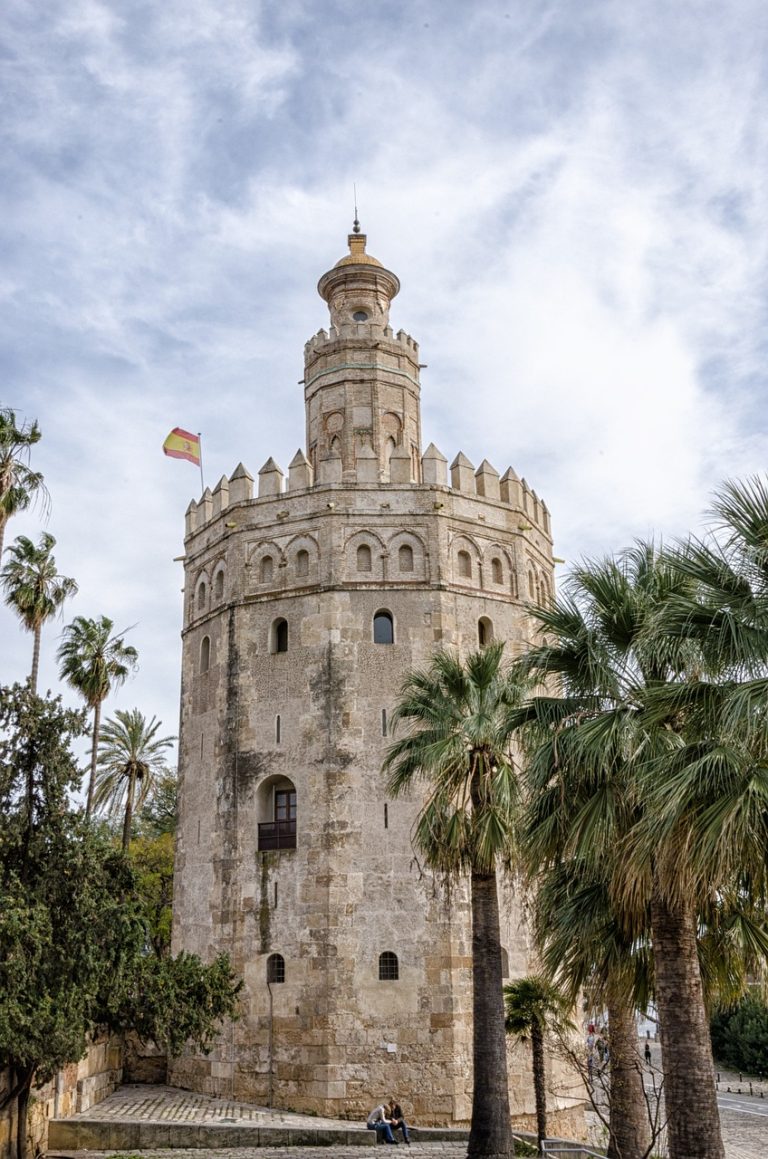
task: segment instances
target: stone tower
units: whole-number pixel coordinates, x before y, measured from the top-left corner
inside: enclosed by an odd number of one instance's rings
[[[394,334],[388,315],[400,281],[372,257],[356,222],[347,253],[317,286],[330,311],[330,326],[305,344],[306,453],[298,451],[285,474],[270,457],[254,479],[242,465],[187,509],[180,762],[181,792],[174,916],[174,945],[208,958],[225,949],[245,984],[242,1019],[229,1028],[210,1057],[187,1055],[174,1064],[173,1082],[193,1088],[326,1115],[359,1115],[392,1090],[403,1093],[417,1122],[466,1123],[471,1107],[471,947],[467,896],[459,886],[448,895],[417,863],[410,844],[418,800],[389,800],[380,767],[390,736],[389,718],[404,676],[443,646],[467,652],[499,636],[514,654],[528,634],[524,602],[549,598],[553,565],[548,508],[510,467],[501,477],[486,459],[476,470],[462,452],[450,464],[432,443],[422,452],[418,344],[401,330]],[[511,977],[527,972],[527,942],[514,898],[502,901],[502,933]],[[527,1064],[521,1057],[511,1064],[512,1112],[523,1117],[533,1111]]]

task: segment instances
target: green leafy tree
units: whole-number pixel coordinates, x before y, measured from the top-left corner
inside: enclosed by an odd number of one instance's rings
[[[468,1156],[508,1156],[513,1150],[509,1111],[497,878],[497,871],[511,866],[514,858],[518,789],[506,719],[511,706],[519,701],[521,690],[502,665],[503,644],[496,643],[462,660],[447,652],[437,653],[427,671],[411,673],[404,682],[393,717],[393,727],[407,726],[407,732],[389,747],[383,767],[389,774],[389,792],[396,796],[412,788],[421,788],[426,796],[414,830],[414,843],[429,867],[451,879],[469,876],[472,923],[473,991],[473,1100]]]
[[[170,768],[153,778],[153,788],[137,815],[137,826],[140,836],[159,837],[165,834],[174,834],[177,826],[178,806],[178,774],[176,768]]]
[[[108,719],[101,729],[94,800],[94,809],[112,816],[124,815],[122,844],[125,852],[130,842],[133,812],[135,808],[140,809],[151,793],[156,778],[168,770],[164,753],[172,746],[175,737],[157,737],[161,724],[154,716],[149,723],[137,708],[129,711],[117,710],[113,719]]]
[[[238,997],[243,984],[234,977],[227,954],[219,954],[210,965],[204,965],[196,955],[181,953],[176,958],[148,955],[141,959],[111,1016],[114,1025],[133,1029],[142,1041],[152,1041],[164,1048],[170,1058],[178,1056],[187,1043],[191,1043],[207,1054],[224,1018],[235,1019],[238,1014]]]
[[[7,605],[15,611],[28,631],[32,632],[34,640],[30,687],[36,693],[37,687],[42,626],[58,612],[66,599],[76,594],[78,587],[75,580],[58,574],[52,552],[56,542],[52,535],[43,532],[37,547],[26,536],[19,536],[7,552],[9,558],[0,572],[0,581],[5,591]]]
[[[79,785],[79,775],[69,745],[84,729],[83,715],[63,709],[60,700],[43,699],[19,687],[0,690],[0,957],[0,1065],[8,1068],[12,1082],[4,1102],[17,1101],[17,1155],[24,1157],[26,1146],[26,1114],[32,1080],[44,1081],[85,1052],[86,1036],[98,1019],[105,991],[121,987],[144,944],[144,931],[134,894],[132,873],[126,861],[68,808],[68,793]]]
[[[113,687],[119,686],[136,667],[138,656],[136,649],[124,643],[123,635],[113,633],[113,622],[104,615],[97,620],[79,616],[64,629],[57,655],[61,675],[83,698],[93,713],[93,726],[91,760],[86,807],[86,817],[92,812],[100,726],[101,706]]]
[[[36,421],[18,425],[15,411],[5,408],[0,410],[0,562],[3,554],[5,528],[10,518],[29,508],[36,498],[40,498],[47,504],[47,494],[42,474],[33,471],[30,466],[31,448],[41,439],[41,431]]]
[[[716,1010],[711,1021],[711,1036],[715,1055],[722,1065],[752,1075],[763,1077],[768,1075],[768,1006],[758,994],[746,994],[736,1006]]]
[[[136,1032],[165,1046],[173,1054],[179,1053],[187,1039],[206,1051],[222,1017],[236,1017],[239,988],[224,954],[208,966],[192,955],[159,958],[146,954],[147,927],[131,864],[104,833],[68,806],[70,794],[79,788],[80,776],[70,746],[85,730],[84,714],[64,709],[59,698],[38,698],[27,686],[0,690],[0,1066],[9,1069],[11,1086],[0,1107],[17,1102],[17,1157],[25,1159],[27,1105],[34,1080],[42,1082],[85,1053],[88,1034],[98,1025]]]
[[[172,924],[173,881],[174,867],[174,837],[172,833],[166,832],[155,836],[139,835],[130,842],[128,855],[136,877],[136,886],[147,933],[148,942],[157,957],[167,957],[170,952]]]
[[[545,1040],[548,1032],[556,1032],[561,1035],[574,1027],[569,1022],[570,1001],[561,991],[543,976],[532,975],[514,981],[504,986],[505,1026],[507,1033],[523,1040],[530,1040],[532,1052],[532,1065],[537,1125],[537,1141],[539,1152],[543,1154],[547,1128],[545,1053]]]

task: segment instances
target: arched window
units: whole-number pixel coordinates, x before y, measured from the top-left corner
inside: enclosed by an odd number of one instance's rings
[[[379,980],[399,980],[399,965],[397,956],[394,952],[386,951],[379,955],[379,971],[378,969]]]
[[[267,980],[268,984],[285,983],[285,961],[282,955],[276,953],[270,955],[267,960]]]
[[[288,622],[283,617],[274,621],[271,628],[270,651],[273,653],[283,653],[288,651]]]
[[[220,569],[216,574],[214,581],[214,595],[217,600],[222,599],[224,594],[224,570]]]
[[[202,638],[200,649],[200,672],[204,673],[208,672],[210,665],[210,637],[206,635]]]
[[[205,581],[201,580],[197,588],[197,593],[196,598],[198,611],[204,610],[206,599],[207,587]]]
[[[357,548],[356,558],[357,566],[357,570],[361,572],[371,572],[372,568],[372,555],[370,546],[363,544]]]
[[[306,550],[302,549],[297,552],[296,559],[296,572],[297,576],[304,576],[308,575],[309,567],[309,554]]]
[[[478,645],[482,648],[488,645],[493,640],[493,629],[491,620],[487,617],[481,617],[478,622]]]
[[[533,572],[529,570],[528,575],[528,581],[529,597],[534,600],[536,592],[535,587],[535,582]]]
[[[470,554],[464,550],[458,551],[458,569],[460,577],[466,577],[471,578],[472,574],[472,564]]]
[[[260,813],[265,819],[258,823],[258,852],[296,849],[297,833],[297,793],[295,788],[288,780],[283,780],[277,788],[269,787],[265,790],[264,807]]]
[[[414,561],[413,550],[410,545],[405,544],[400,546],[398,554],[400,572],[412,572],[414,569]]]
[[[498,557],[494,557],[491,561],[491,570],[492,582],[496,584],[503,584],[503,570],[501,561]]]
[[[373,641],[377,644],[381,644],[390,645],[394,643],[394,635],[393,618],[390,612],[385,610],[381,610],[375,613],[373,620]]]

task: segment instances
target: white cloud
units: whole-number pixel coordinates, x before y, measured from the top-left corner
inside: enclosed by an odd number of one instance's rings
[[[352,3],[245,5],[239,0],[170,0],[166,5],[64,0],[39,11],[12,0],[4,12],[7,63],[2,95],[7,112],[2,195],[2,401],[38,417],[45,433],[35,460],[52,487],[59,566],[82,586],[64,616],[109,614],[119,626],[134,623],[142,673],[107,706],[140,704],[174,732],[177,717],[182,529],[184,509],[200,483],[192,467],[162,458],[159,444],[172,425],[203,431],[208,483],[243,460],[254,474],[270,454],[285,467],[303,438],[302,346],[327,319],[315,281],[344,251],[355,181],[370,250],[402,278],[392,318],[422,342],[425,441],[523,473],[550,507],[560,555],[609,550],[651,531],[684,532],[699,516],[720,477],[763,469],[766,462],[764,326],[768,224],[764,59],[768,15],[758,0],[668,5],[658,0],[570,3],[418,2],[366,8]],[[24,676],[31,647],[2,609],[0,680]],[[44,678],[53,683],[56,625],[46,633]],[[10,534],[39,532],[35,514],[11,524]]]

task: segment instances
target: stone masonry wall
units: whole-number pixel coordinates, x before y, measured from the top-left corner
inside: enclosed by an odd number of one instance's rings
[[[122,1040],[117,1035],[92,1041],[84,1058],[66,1067],[51,1081],[39,1087],[33,1088],[29,1104],[28,1121],[28,1145],[33,1155],[46,1151],[48,1120],[55,1117],[68,1117],[97,1104],[113,1092],[122,1080]],[[16,1138],[16,1121],[9,1107],[0,1117],[0,1159],[8,1159],[12,1152],[11,1140]],[[9,1075],[3,1070],[0,1074],[0,1098],[9,1090]]]

